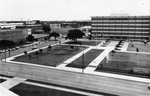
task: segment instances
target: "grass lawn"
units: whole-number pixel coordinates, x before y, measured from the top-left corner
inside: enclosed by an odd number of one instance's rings
[[[142,54],[130,53],[120,52],[116,52],[118,53],[110,53],[109,58],[109,60],[107,64],[106,62],[106,58],[102,60],[102,61],[97,68],[96,71],[108,71],[117,72],[126,73],[130,73],[133,68],[136,67],[142,68],[146,68],[150,69],[150,55],[146,54]]]
[[[32,85],[24,84],[22,83],[10,89],[11,91],[19,95],[20,96],[86,96],[84,95],[78,94],[69,92],[61,91],[59,90],[46,88]]]
[[[36,52],[30,53],[31,57],[29,57],[29,53],[27,56],[25,55],[18,57],[17,57],[12,61],[17,61],[21,62],[32,63],[42,65],[51,66],[55,67],[60,64],[64,62],[66,60],[78,53],[82,51],[88,47],[78,46],[74,46],[73,50],[71,49],[69,45],[55,45],[57,46],[52,46],[51,51],[47,51],[47,49],[44,49],[42,53],[39,53],[39,56],[36,56],[35,53]]]
[[[90,63],[91,62],[101,53],[104,51],[102,50],[97,49],[93,49],[84,54],[84,65],[82,65],[83,59],[83,55],[78,58],[66,66],[69,67],[82,68],[86,68]]]
[[[94,41],[90,40],[92,41],[88,40],[84,41],[86,40],[79,40],[79,38],[77,42],[71,41],[65,42],[65,44],[74,44],[81,45],[79,44],[84,45],[88,45],[95,46],[99,44],[100,43],[102,42],[98,40],[99,41]],[[97,43],[96,44],[96,42],[97,42]]]
[[[55,28],[55,31],[63,35],[67,35],[68,31],[70,30],[77,29],[75,28]]]
[[[4,79],[0,79],[0,83],[5,82],[3,81],[7,81]]]
[[[146,45],[143,43],[139,43],[141,42],[137,43],[130,43],[128,47],[127,51],[136,51],[136,48],[139,48],[139,52],[150,52],[150,44],[146,44]],[[132,47],[133,44],[134,47]]]

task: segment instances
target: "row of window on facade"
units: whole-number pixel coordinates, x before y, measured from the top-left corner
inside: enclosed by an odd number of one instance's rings
[[[150,36],[146,33],[142,34],[144,33],[140,34],[142,33],[110,33],[104,32],[102,33],[95,33],[98,34],[102,34],[106,35],[104,34],[115,35],[131,35],[144,36]],[[93,32],[93,34],[94,34],[94,33]]]
[[[120,27],[127,28],[150,28],[150,25],[145,25],[147,26],[141,25],[104,25],[100,24],[102,25],[98,24],[92,24],[92,27],[107,27],[108,28],[109,27],[120,28],[118,27],[122,28]]]
[[[97,22],[91,22],[97,24],[97,23],[100,24],[150,24],[150,22],[110,22],[112,21],[108,22],[101,22],[97,21],[99,22],[95,21]]]
[[[146,32],[150,32],[150,29],[137,29],[139,30],[135,29],[93,29],[92,27],[92,31],[93,30],[97,31],[95,30],[100,31],[137,31]]]
[[[150,28],[147,28],[143,27],[145,28],[135,27],[109,27],[111,26],[107,27],[97,27],[93,26],[92,29],[138,29],[136,30],[140,29],[145,30],[149,30]]]
[[[115,34],[117,35],[107,34],[103,34],[103,36],[101,37],[108,36],[113,36],[126,37],[147,37],[149,36],[143,35],[119,35]],[[99,35],[98,37],[100,37]]]
[[[106,24],[102,23],[104,24],[100,23],[93,23],[90,25],[94,26],[92,25],[100,25],[105,26],[103,25],[110,26],[111,25],[116,26],[120,26],[118,25],[125,26],[150,26],[150,24],[131,24],[127,23],[129,24],[123,24],[125,23],[121,24],[116,23],[110,24],[111,23]]]
[[[99,17],[95,16],[90,19],[95,20],[149,20],[150,18],[150,16],[120,16],[122,17],[116,16],[97,16]]]
[[[106,33],[138,33],[145,34],[149,34],[149,32],[144,32],[138,31],[140,32],[136,31],[91,31],[93,32],[97,33],[95,32],[99,33],[103,33],[101,32]]]
[[[150,22],[149,18],[148,20],[92,20],[92,22]]]

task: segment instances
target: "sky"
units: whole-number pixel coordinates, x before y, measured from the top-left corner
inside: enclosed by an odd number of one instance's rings
[[[150,17],[150,0],[0,0],[0,21],[16,21],[21,20],[25,21],[30,20],[46,20],[51,21],[60,20],[64,20],[68,21],[73,20],[91,20],[91,16],[108,16],[112,13],[129,13],[130,16],[141,15],[147,16],[148,14]]]

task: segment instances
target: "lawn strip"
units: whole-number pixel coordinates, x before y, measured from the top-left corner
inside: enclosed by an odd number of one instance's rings
[[[15,76],[10,76],[2,74],[0,74],[0,76],[4,77],[13,78]]]
[[[29,53],[28,55],[25,55],[17,57],[12,61],[17,61],[21,62],[30,63],[41,65],[43,65],[55,67],[60,64],[64,62],[66,60],[82,51],[86,49],[87,48],[89,47],[78,46],[74,46],[73,49],[68,45],[55,45],[57,46],[52,46],[52,47],[48,52],[46,47],[46,49],[42,49],[44,50],[41,52],[40,51],[38,55],[35,55],[36,52]],[[28,56],[31,55],[31,57]]]
[[[19,95],[20,96],[86,96],[84,95],[79,94],[63,91],[62,91],[54,89],[47,88],[38,86],[32,85],[22,83],[10,89],[11,91]]]
[[[150,44],[139,43],[141,42],[136,43],[132,42],[134,43],[129,43],[127,50],[128,51],[135,51],[136,53],[136,48],[140,49],[139,50],[139,52],[146,52],[150,53]]]
[[[39,81],[28,79],[29,80],[25,80],[27,81],[36,83],[48,85],[53,86],[64,88],[75,90],[86,92],[96,94],[107,96],[117,96],[119,95],[112,94],[101,92],[90,90],[78,88],[68,86],[64,85],[60,85],[52,83],[50,83]]]
[[[109,60],[110,61],[106,62],[107,60],[105,57],[98,66],[95,71],[106,72],[110,73],[114,73],[126,75],[139,77],[146,78],[150,78],[150,74],[148,73],[142,73],[134,72],[134,68],[145,68],[150,69],[150,55],[146,54],[141,54],[131,53],[121,52],[118,52],[114,53],[110,53],[109,56]]]
[[[98,56],[103,52],[103,50],[97,49],[92,49],[86,53],[82,55],[78,58],[66,66],[69,67],[82,68],[83,68],[83,69],[87,67],[90,63],[91,62]]]
[[[5,81],[7,80],[3,79],[0,78],[0,83],[4,82]]]

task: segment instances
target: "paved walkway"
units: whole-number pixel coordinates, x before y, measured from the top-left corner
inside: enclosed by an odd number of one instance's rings
[[[7,89],[1,85],[0,86],[0,96],[20,96],[16,94]]]
[[[93,48],[91,47],[87,48],[86,50],[84,50],[78,54],[63,62],[63,63],[56,67],[57,69],[61,69],[66,68],[64,67],[73,61],[81,56]]]
[[[2,83],[0,84],[7,89],[9,89],[25,81],[26,79],[15,77],[13,78],[8,80]]]
[[[88,71],[89,72],[93,72],[104,58],[107,56],[108,56],[109,52],[113,49],[111,48],[109,49],[104,50],[97,58],[96,58],[88,65],[89,66],[85,68],[86,73]]]
[[[125,42],[122,47],[121,50],[122,51],[127,51],[127,50],[129,43],[130,42]]]

